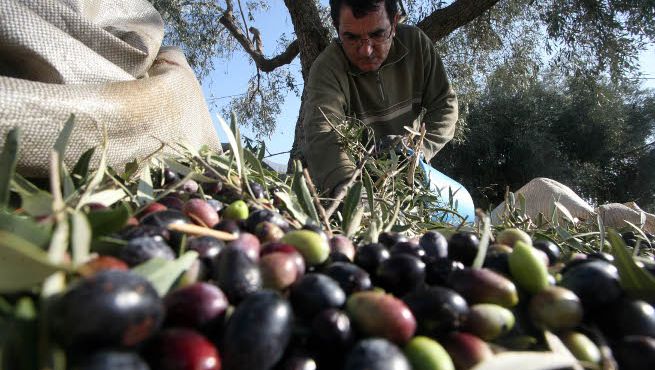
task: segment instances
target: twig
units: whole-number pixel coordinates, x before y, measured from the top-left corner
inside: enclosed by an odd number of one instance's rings
[[[257,46],[253,44],[248,35],[239,28],[233,13],[232,0],[226,0],[227,8],[219,20],[219,21],[237,41],[260,69],[264,72],[270,72],[281,66],[291,63],[299,53],[300,49],[298,40],[292,41],[282,53],[272,58],[266,58],[263,54],[259,52]]]
[[[169,230],[183,233],[196,236],[210,236],[218,239],[224,241],[232,241],[237,239],[238,237],[233,234],[222,231],[196,225],[192,224],[186,224],[172,223],[166,226]]]
[[[326,217],[329,219],[336,210],[341,202],[345,197],[347,195],[348,191],[362,172],[365,165],[368,159],[368,155],[362,159],[362,160],[359,166],[345,185],[339,189],[337,193],[336,193],[330,206],[326,212]],[[373,149],[373,148],[369,149],[367,154],[370,155]]]
[[[244,34],[248,35],[248,32],[249,28],[246,21],[245,14],[244,14],[241,2],[241,0],[238,0],[239,10],[242,18],[244,30],[245,30]]]
[[[315,187],[307,169],[303,169],[303,174],[309,190],[313,198],[315,206],[316,207],[323,222],[327,231],[328,236],[331,238],[333,234],[330,226],[329,219],[326,214],[326,212],[324,208],[321,204]]]

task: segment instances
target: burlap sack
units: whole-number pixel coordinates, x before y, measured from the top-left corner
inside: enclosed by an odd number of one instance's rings
[[[199,84],[182,53],[174,48],[160,48],[164,30],[163,21],[151,4],[144,0],[1,0],[0,13],[0,146],[4,145],[5,136],[12,127],[21,126],[23,133],[18,165],[19,172],[27,176],[43,176],[47,174],[49,153],[64,123],[71,113],[76,114],[76,124],[66,154],[66,164],[72,166],[84,151],[101,143],[103,125],[108,131],[108,164],[120,171],[127,162],[148,156],[160,148],[161,142],[174,143],[183,142],[195,147],[206,145],[215,150],[220,150],[220,145]]]
[[[644,231],[651,233],[655,233],[655,215],[643,211],[633,202],[623,204],[617,203],[612,203],[599,206],[597,210],[606,225],[619,228],[630,226],[624,221],[628,221],[633,224],[642,227]],[[641,225],[642,219],[643,214],[643,226]]]
[[[552,215],[553,202],[557,201],[565,207],[570,212],[573,217],[583,221],[596,218],[594,208],[577,195],[575,192],[568,187],[554,180],[547,178],[535,178],[526,184],[518,190],[514,192],[517,197],[521,193],[526,199],[526,213],[530,218],[535,219],[539,213],[543,213],[546,218],[550,219]],[[493,223],[497,223],[507,215],[503,214],[505,210],[505,202],[503,202],[492,211],[491,218]]]
[[[535,178],[515,192],[516,195],[521,194],[526,198],[526,214],[534,220],[540,212],[549,220],[552,216],[553,202],[558,201],[569,210],[573,217],[583,221],[595,222],[597,213],[601,216],[603,223],[606,227],[620,228],[628,226],[626,220],[638,226],[642,227],[644,231],[655,234],[655,215],[643,211],[633,202],[623,204],[613,203],[602,205],[595,209],[581,198],[568,187],[554,180],[546,178]],[[492,223],[500,223],[505,216],[505,201],[492,211]],[[641,225],[642,212],[645,223]]]

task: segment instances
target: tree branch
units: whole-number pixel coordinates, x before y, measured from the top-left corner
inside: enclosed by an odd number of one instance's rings
[[[258,68],[264,72],[270,72],[283,65],[290,64],[299,53],[299,48],[298,41],[295,40],[289,44],[284,52],[272,58],[266,58],[260,50],[253,43],[245,33],[239,28],[232,12],[231,7],[228,7],[228,10],[224,12],[219,21],[232,35],[236,39],[246,52],[253,60]]]
[[[419,22],[417,25],[420,28],[435,42],[443,38],[459,28],[470,22],[480,15],[494,6],[500,0],[457,0],[448,6],[434,12]]]

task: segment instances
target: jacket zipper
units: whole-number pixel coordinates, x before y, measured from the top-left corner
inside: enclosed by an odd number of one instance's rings
[[[380,73],[380,70],[378,70],[376,76],[377,83],[379,88],[380,94],[383,103],[386,99],[384,92],[384,88]]]

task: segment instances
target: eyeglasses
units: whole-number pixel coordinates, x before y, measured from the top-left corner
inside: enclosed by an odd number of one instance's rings
[[[363,46],[365,41],[373,46],[381,45],[389,41],[393,32],[393,26],[388,29],[384,30],[379,30],[375,32],[369,34],[369,38],[362,38],[358,35],[347,33],[340,37],[339,42],[349,47],[358,47]]]

